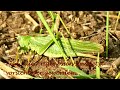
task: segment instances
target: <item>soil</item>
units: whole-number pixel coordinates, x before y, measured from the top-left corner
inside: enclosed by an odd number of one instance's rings
[[[44,34],[48,34],[48,33],[45,28],[41,22],[38,18],[36,12],[32,11],[1,11],[0,14],[0,60],[8,65],[10,65],[14,68],[18,68],[24,71],[28,72],[29,75],[36,77],[41,77],[47,79],[57,79],[61,78],[63,79],[68,78],[72,79],[71,75],[77,75],[77,74],[59,67],[59,65],[66,65],[66,64],[63,58],[51,58],[41,55],[34,54],[30,55],[29,53],[21,54],[18,50],[18,48],[17,35],[28,35],[32,33],[39,33],[39,29],[43,29],[42,33]],[[104,65],[111,65],[112,62],[117,59],[120,55],[120,27],[119,20],[116,30],[115,29],[116,22],[117,18],[114,18],[117,16],[118,12],[112,12],[111,10],[110,15],[114,17],[110,17],[109,34],[109,57],[107,60],[105,57],[105,50],[106,46],[105,41],[106,41],[105,37],[106,25],[106,13],[103,11],[62,11],[61,10],[60,15],[66,26],[69,30],[72,37],[76,39],[95,42],[103,45],[104,49],[104,52],[100,54],[100,59],[101,73],[109,74],[110,78],[114,78],[117,74],[119,70],[118,69],[116,70],[114,76],[113,74],[113,70],[111,74],[107,73],[108,68],[106,69],[101,67]],[[88,74],[95,74],[96,62],[96,60],[91,58],[78,57],[74,57],[76,58],[73,58],[75,63],[78,68],[82,70]],[[62,24],[60,22],[59,28],[59,32],[63,33],[63,34],[66,38],[70,38],[66,31]],[[27,18],[26,19],[25,13],[28,13],[36,22],[39,25],[36,29],[34,24]],[[43,14],[46,20],[49,24],[50,26],[52,25],[52,21],[50,17],[46,11],[44,11]],[[73,65],[71,59],[68,59],[68,63],[69,65]],[[56,76],[57,74],[62,75],[60,76]],[[28,58],[30,58],[29,63],[28,62]],[[109,78],[107,77],[101,77],[104,78]],[[61,76],[64,75],[65,77]]]

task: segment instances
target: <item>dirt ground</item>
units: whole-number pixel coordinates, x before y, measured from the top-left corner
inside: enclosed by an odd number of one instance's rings
[[[45,56],[41,56],[36,54],[30,56],[29,53],[24,54],[20,54],[18,50],[18,46],[17,38],[16,40],[17,35],[28,35],[32,33],[39,33],[39,29],[43,29],[43,34],[48,34],[48,33],[45,28],[41,22],[38,18],[36,12],[32,11],[0,11],[0,61],[1,61],[7,65],[9,65],[13,68],[15,68],[28,72],[28,74],[33,76],[36,77],[41,77],[47,79],[72,78],[71,75],[76,75],[76,73],[74,73],[59,67],[59,65],[66,65],[64,59],[62,58],[57,58],[59,59],[54,58],[50,58]],[[100,61],[101,73],[109,74],[110,78],[114,78],[117,74],[119,70],[119,68],[116,70],[111,71],[111,73],[107,73],[108,69],[102,66],[110,66],[112,62],[119,58],[120,54],[120,27],[119,20],[116,30],[115,29],[115,28],[117,17],[118,12],[110,12],[111,17],[110,15],[109,36],[109,57],[107,60],[105,57],[105,42],[106,18],[106,13],[103,11],[62,11],[61,10],[60,15],[65,24],[69,30],[73,38],[76,39],[82,40],[95,42],[103,45],[104,49],[104,52],[100,54]],[[73,58],[75,62],[77,67],[82,70],[88,74],[95,74],[96,61],[95,59],[80,57],[75,57],[77,58]],[[25,13],[28,13],[39,25],[40,26],[36,28],[34,23],[31,22],[25,15]],[[59,26],[59,31],[63,33],[65,37],[70,38],[67,34],[65,29],[61,23]],[[50,26],[52,23],[51,19],[47,12],[46,11],[42,13],[46,19]],[[56,73],[61,75],[65,75],[67,77],[57,76],[56,77]],[[68,61],[69,65],[73,65],[70,59]],[[28,62],[28,58],[30,58],[30,61],[28,65]],[[103,78],[107,78],[109,77],[101,77]],[[17,63],[17,64],[14,63],[18,62]],[[36,72],[41,72],[39,73]]]

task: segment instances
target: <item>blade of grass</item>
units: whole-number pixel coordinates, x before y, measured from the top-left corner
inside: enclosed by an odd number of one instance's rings
[[[108,59],[108,44],[109,32],[109,11],[107,11],[107,15],[106,22],[106,59]]]
[[[69,36],[73,39],[69,31],[63,21],[61,17],[58,15],[58,16],[60,20],[67,32]]]
[[[48,11],[48,13],[51,17],[53,22],[52,23],[51,31],[53,32],[54,30],[55,23],[56,13],[55,15],[52,11]]]
[[[70,54],[70,58],[74,66],[76,66],[74,61],[71,55]],[[62,36],[64,40],[65,41],[65,38],[63,34],[61,33]],[[67,50],[70,52],[69,48],[67,47]],[[66,41],[65,43],[66,47],[67,45]]]
[[[74,75],[73,78],[82,79],[88,79],[90,78],[80,75]],[[88,75],[91,76],[89,77],[96,78],[96,75]]]
[[[99,62],[100,64],[99,56],[99,52],[98,52],[96,65],[96,78],[99,79],[100,79],[100,71]]]
[[[66,56],[62,49],[62,48],[58,42],[57,41],[55,37],[47,23],[44,18],[41,12],[42,11],[36,11],[40,19],[45,26],[49,33],[55,43],[60,49],[62,54],[65,61],[66,62],[67,61]]]
[[[51,29],[52,33],[54,31],[54,27],[55,23],[52,23]]]
[[[55,16],[53,12],[52,11],[48,11],[48,13],[51,17],[54,23],[55,17]]]
[[[117,76],[114,78],[117,79],[120,77],[120,71]]]
[[[42,34],[43,30],[42,27],[39,32],[39,34]]]
[[[79,75],[84,76],[82,77],[87,77],[91,79],[93,78],[91,77],[81,70],[74,66],[59,66],[65,69],[70,70],[78,74]]]

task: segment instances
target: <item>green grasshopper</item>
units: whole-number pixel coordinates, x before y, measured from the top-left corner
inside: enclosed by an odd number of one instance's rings
[[[31,49],[31,50],[36,52],[40,55],[44,54],[43,55],[53,58],[52,57],[58,58],[61,57],[63,57],[63,56],[60,49],[54,42],[50,35],[46,36],[20,36],[19,34],[18,38],[17,36],[18,42],[21,48],[25,48],[27,50]],[[85,41],[78,40],[66,38],[60,37],[62,38],[58,38],[57,41],[60,45],[64,53],[67,57],[74,57],[81,56],[95,58],[97,57],[90,54],[97,54],[98,52],[101,53],[104,51],[103,46],[101,44],[93,43],[95,42]]]

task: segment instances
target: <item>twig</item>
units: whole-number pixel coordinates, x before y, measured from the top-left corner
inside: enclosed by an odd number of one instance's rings
[[[113,37],[113,40],[114,38],[117,42],[118,40],[115,36],[111,35],[115,33],[115,31],[111,31],[110,30],[109,35]]]
[[[119,58],[115,60],[112,64],[116,69],[120,64],[120,56]]]
[[[27,13],[25,13],[25,17],[31,22],[32,22],[34,26],[33,29],[33,30],[38,26],[40,25]]]
[[[115,71],[120,64],[120,57],[114,61],[111,65],[109,69],[108,68],[107,73],[112,73],[112,75],[115,75]]]
[[[114,30],[115,32],[118,24],[119,17],[120,15],[120,11],[118,14],[118,18],[117,18]]]
[[[119,19],[120,17],[119,17],[115,15],[109,15],[109,18],[114,18]],[[104,14],[96,14],[99,16],[105,16],[106,18],[106,15]]]
[[[113,69],[117,69],[117,68],[120,64],[120,56],[119,58],[114,61],[113,61],[111,65],[101,65],[101,67],[102,69],[107,68],[108,69],[107,72],[113,70]]]

